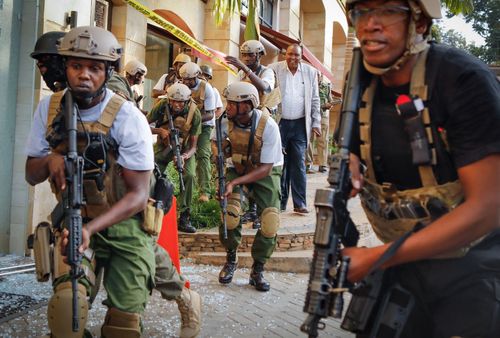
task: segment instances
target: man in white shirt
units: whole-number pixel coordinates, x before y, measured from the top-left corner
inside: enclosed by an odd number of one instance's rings
[[[318,85],[316,78],[317,70],[301,61],[302,49],[298,44],[288,46],[286,54],[286,60],[269,65],[275,72],[278,79],[282,97],[280,127],[281,138],[284,154],[284,169],[281,181],[281,210],[285,211],[291,186],[294,211],[300,213],[308,213],[306,201],[306,179],[305,156],[306,148],[312,132],[319,136],[321,135],[321,126],[320,103]]]

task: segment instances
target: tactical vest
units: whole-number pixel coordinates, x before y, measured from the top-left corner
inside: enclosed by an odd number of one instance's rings
[[[198,107],[194,101],[190,100],[189,103],[189,108],[187,113],[177,115],[173,115],[170,110],[170,106],[168,104],[168,99],[164,99],[166,100],[162,103],[165,107],[165,112],[162,116],[162,119],[159,126],[168,130],[168,114],[172,114],[174,127],[179,130],[180,134],[179,137],[184,141],[180,143],[185,143],[189,139],[189,135],[191,128],[194,115]]]
[[[107,146],[105,171],[99,168],[84,170],[83,189],[83,195],[85,203],[82,207],[82,216],[91,219],[96,217],[106,212],[114,204],[123,197],[126,191],[125,185],[122,178],[122,168],[116,161],[118,155],[115,148],[111,146]],[[102,140],[107,137],[117,114],[125,100],[121,95],[114,94],[102,112],[98,120],[91,122],[79,122],[77,125],[78,132],[77,147],[78,154],[82,156],[88,148],[88,136],[102,136]],[[64,92],[62,91],[51,95],[48,113],[46,137],[54,137],[54,121],[59,114],[63,114],[61,103]],[[54,152],[63,155],[67,154],[67,140],[61,137],[63,141],[50,150]],[[56,192],[55,187],[51,181],[51,187],[58,200],[61,201],[62,196]],[[87,165],[89,162],[87,152],[84,158]],[[99,165],[105,164],[103,163],[96,163]]]
[[[271,117],[268,113],[263,111],[260,119],[256,127],[252,146],[249,150],[249,146],[251,134],[251,130],[237,127],[232,121],[228,121],[228,134],[230,145],[231,159],[236,171],[239,175],[243,175],[260,165],[260,158],[263,141],[262,137],[267,121]]]
[[[377,184],[373,167],[371,147],[371,117],[377,81],[377,77],[373,77],[370,85],[363,93],[362,102],[359,114],[361,159],[366,163],[365,182],[361,195],[361,204],[378,238],[385,243],[393,241],[414,228],[417,223],[429,224],[437,211],[441,215],[450,211],[458,206],[464,200],[464,196],[461,184],[458,180],[442,184],[438,184],[432,168],[437,162],[437,158],[435,142],[442,141],[446,143],[446,140],[434,140],[430,115],[427,105],[423,110],[422,119],[425,127],[426,135],[432,154],[431,164],[418,166],[420,178],[422,183],[422,188],[399,191],[390,183]],[[419,96],[425,104],[428,98],[428,86],[425,79],[426,69],[426,63],[429,46],[424,51],[420,53],[412,73],[410,85],[410,96]],[[457,251],[445,254],[439,257],[456,257],[465,255],[470,247],[480,241],[479,240]]]
[[[275,72],[273,71],[274,76],[275,80],[275,85],[272,89],[270,93],[266,94],[263,92],[259,91],[259,100],[260,104],[257,108],[261,110],[265,107],[269,109],[273,109],[277,107],[281,102],[281,94],[279,86],[278,79]],[[260,79],[264,72],[268,68],[260,64],[255,73]],[[251,79],[246,74],[241,81],[251,83]]]

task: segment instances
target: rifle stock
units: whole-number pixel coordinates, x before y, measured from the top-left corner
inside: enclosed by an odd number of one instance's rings
[[[183,179],[183,171],[184,173],[183,165],[181,157],[181,146],[179,138],[179,133],[178,129],[174,126],[172,114],[168,113],[167,115],[168,119],[168,128],[169,126],[171,145],[172,143],[175,159],[175,167],[179,174],[179,189],[182,193],[185,189],[185,185]],[[165,106],[163,109],[166,110]],[[164,110],[164,114],[166,113]]]
[[[222,131],[222,120],[226,113],[224,111],[216,121],[216,133],[217,155],[217,159],[218,183],[218,194],[222,215],[222,222],[223,238],[227,240],[227,226],[226,222],[227,206],[227,198],[224,197],[225,187],[224,161],[224,153],[222,147],[223,138]]]
[[[79,156],[77,150],[77,115],[72,96],[71,91],[68,90],[65,95],[65,100],[66,128],[68,135],[68,150],[64,159],[65,163],[66,181],[66,188],[63,194],[64,216],[66,226],[69,232],[69,241],[67,249],[67,259],[70,266],[70,275],[72,287],[72,329],[75,333],[79,331],[78,308],[78,279],[83,275],[83,270],[81,266],[82,260],[82,255],[79,251],[82,241],[82,218],[80,209],[83,203],[83,168],[84,162],[83,157]]]
[[[362,92],[361,78],[362,62],[361,50],[356,47],[353,51],[353,56],[351,68],[344,92],[345,96],[342,104],[338,143],[339,151],[331,157],[328,181],[330,187],[316,190],[315,203],[317,209],[316,228],[313,242],[315,246],[304,310],[308,315],[300,329],[310,337],[318,337],[318,330],[324,329],[325,323],[320,320],[329,316],[337,318],[342,317],[343,303],[343,292],[347,291],[345,286],[349,263],[349,257],[341,257],[341,243],[345,246],[353,246],[357,244],[359,234],[347,210],[347,203],[351,189],[349,167],[349,157],[352,134],[355,125]]]

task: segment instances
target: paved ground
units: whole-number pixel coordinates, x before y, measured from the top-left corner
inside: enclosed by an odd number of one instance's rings
[[[225,286],[219,284],[217,278],[221,266],[197,265],[185,259],[181,264],[184,275],[191,281],[192,288],[203,296],[203,323],[201,337],[304,337],[299,328],[306,316],[302,311],[309,276],[305,274],[276,272],[266,272],[265,276],[271,283],[272,291],[265,293],[258,292],[248,284],[249,269],[238,269],[232,284]],[[165,302],[158,293],[154,292],[144,315],[145,337],[176,337],[178,330],[180,318],[175,302]],[[47,333],[45,305],[23,315],[0,324],[0,337],[36,337]],[[30,296],[39,301],[47,300],[50,295],[50,283],[37,283],[33,274],[23,274],[0,279],[0,292]],[[290,211],[283,214],[283,220],[287,227],[313,226],[315,217],[313,205],[315,188],[326,186],[325,174],[308,175],[308,204],[312,213],[306,216],[297,215]],[[107,308],[100,304],[106,295],[101,291],[90,314],[88,327],[95,336],[99,336],[99,328]],[[350,207],[353,219],[360,225],[364,246],[376,242],[372,234],[367,230],[366,223],[358,204],[355,200]],[[355,337],[339,329],[339,322],[329,317],[326,321],[326,329],[320,333],[319,337]],[[28,261],[29,259],[10,256],[0,257],[0,267]],[[0,298],[0,308],[7,306]]]

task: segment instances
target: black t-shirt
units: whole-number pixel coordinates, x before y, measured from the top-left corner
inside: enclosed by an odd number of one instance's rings
[[[444,151],[444,144],[438,141],[438,164],[433,168],[439,184],[456,179],[456,169],[472,163],[494,153],[500,153],[500,85],[493,73],[482,62],[460,50],[433,43],[428,55],[426,71],[427,84],[431,86],[426,104],[429,107],[435,140],[441,140],[440,133],[445,133],[450,147],[450,153]],[[420,177],[418,173],[418,167],[412,164],[412,155],[408,136],[404,129],[403,121],[394,107],[398,94],[409,94],[409,85],[392,88],[384,87],[380,80],[375,96],[372,114],[372,160],[378,183],[389,182],[393,183],[401,190],[421,187]],[[360,139],[354,141],[354,150],[359,154],[358,144]]]

